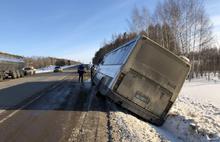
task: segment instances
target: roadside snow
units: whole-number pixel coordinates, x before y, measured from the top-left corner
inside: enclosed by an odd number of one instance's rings
[[[168,131],[172,133],[178,137],[180,139],[184,141],[191,142],[197,142],[216,141],[220,141],[220,110],[213,105],[211,104],[204,104],[197,102],[195,102],[189,98],[188,97],[180,96],[173,106],[165,123],[162,127],[163,129]]]
[[[159,127],[153,125],[139,119],[129,114],[119,111],[114,111],[110,113],[112,126],[112,137],[114,141],[126,141],[133,142],[150,141],[154,142],[154,141],[189,142],[220,142],[220,81],[216,78],[217,79],[206,80],[206,77],[201,79],[195,79],[190,82],[186,81],[179,96],[173,106],[169,113],[168,117],[163,126]]]
[[[55,67],[57,66],[52,65],[50,66],[38,69],[36,69],[36,73],[39,74],[37,73],[42,73],[53,72]],[[66,65],[61,67],[63,69],[65,69],[77,66],[78,65]]]
[[[130,142],[146,142],[144,141],[151,142],[158,142],[162,141],[165,142],[173,140],[177,140],[175,138],[171,138],[171,139],[159,133],[155,127],[150,124],[138,119],[132,115],[123,113],[123,112],[118,111],[116,112],[111,112],[110,114],[112,129],[112,137],[113,141]]]
[[[0,63],[1,61],[12,62],[24,62],[24,60],[23,59],[15,58],[4,57],[0,57]]]
[[[171,110],[168,118],[166,122],[163,127],[176,135],[181,139],[185,141],[216,141],[220,142],[220,82],[217,78],[209,80],[205,78],[198,79],[194,79],[190,81],[186,81],[179,96]]]
[[[52,65],[47,67],[36,69],[36,73],[39,74],[37,73],[42,73],[53,72],[55,67],[55,66]]]
[[[212,104],[219,108],[220,108],[220,79],[219,81],[217,77],[213,78],[208,81],[206,78],[194,79],[189,82],[190,81],[186,81],[180,94],[182,95],[180,96],[188,97],[192,100],[199,103]]]

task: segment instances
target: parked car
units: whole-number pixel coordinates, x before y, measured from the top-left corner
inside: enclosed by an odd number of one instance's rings
[[[35,75],[36,73],[36,69],[33,67],[26,67],[22,70],[24,70],[24,74],[27,75]]]
[[[56,66],[54,69],[54,72],[62,72],[63,70],[60,66]]]
[[[99,93],[108,97],[118,104],[134,113],[148,121],[157,125],[162,125],[165,120],[168,113],[171,107],[175,101],[189,72],[190,68],[190,64],[187,60],[172,53],[147,37],[140,35],[132,40],[117,48],[105,55],[103,61],[99,65],[96,71],[93,81],[97,87]]]

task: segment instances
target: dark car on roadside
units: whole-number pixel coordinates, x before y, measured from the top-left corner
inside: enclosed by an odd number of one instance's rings
[[[60,66],[56,66],[54,69],[54,72],[62,72],[63,70]]]

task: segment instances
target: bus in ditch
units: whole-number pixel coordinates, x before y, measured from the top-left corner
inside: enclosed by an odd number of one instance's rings
[[[94,75],[93,82],[96,86],[98,93],[106,96],[113,100],[115,103],[119,104],[126,109],[146,120],[154,124],[158,125],[162,125],[165,120],[170,109],[178,96],[183,84],[187,77],[191,67],[189,61],[186,57],[182,56],[178,56],[169,51],[147,37],[143,35],[139,35],[134,39],[117,48],[110,52],[105,55],[102,61],[98,66],[96,70],[96,74]]]

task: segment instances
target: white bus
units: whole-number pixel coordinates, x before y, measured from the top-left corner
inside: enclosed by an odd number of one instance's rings
[[[103,61],[99,65],[93,80],[95,85],[97,85],[98,91],[100,93],[107,96],[120,105],[148,121],[157,125],[162,125],[166,117],[169,110],[176,99],[189,72],[190,68],[189,60],[185,57],[179,57],[169,51],[143,35],[139,35],[139,36],[105,55]]]

